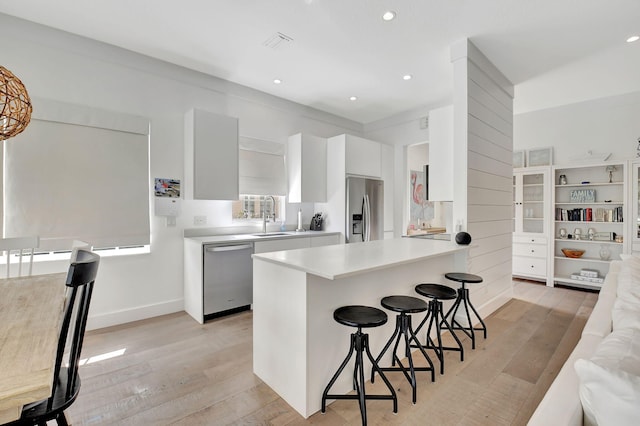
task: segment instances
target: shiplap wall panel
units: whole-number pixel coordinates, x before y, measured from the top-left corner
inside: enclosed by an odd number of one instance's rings
[[[513,98],[512,94],[506,92],[500,84],[496,84],[495,80],[488,76],[489,70],[484,71],[477,65],[473,62],[469,60],[468,67],[469,82],[472,82],[487,92],[495,99],[499,102],[509,111],[513,111]]]
[[[469,110],[469,114],[504,134],[512,137],[513,129],[513,124],[507,121],[499,114],[491,110],[477,100],[470,98],[468,100]]]
[[[488,110],[492,111],[503,120],[513,125],[513,117],[509,108],[499,101],[483,88],[473,81],[469,81],[469,97],[475,100],[479,103],[485,106]]]
[[[508,149],[496,144],[492,141],[483,138],[474,134],[469,134],[469,150],[476,153],[481,152],[486,156],[493,158],[505,163],[512,163],[512,151]]]
[[[511,177],[500,176],[489,172],[485,172],[471,169],[472,170],[468,170],[468,186],[475,189],[478,188],[486,188],[509,192],[513,192],[513,178]]]
[[[506,171],[512,173],[513,169],[512,162],[506,163],[494,158],[470,151],[468,158],[468,168],[483,171],[490,172],[503,177]]]
[[[499,234],[481,239],[476,239],[476,244],[472,245],[469,250],[469,253],[474,257],[482,255],[501,250],[509,246],[510,242],[509,240],[513,238],[511,234]],[[482,244],[478,244],[479,241]]]
[[[493,189],[478,188],[474,190],[469,192],[468,197],[468,204],[471,205],[475,204],[498,205],[507,205],[512,203],[513,196],[511,192],[502,191]]]
[[[468,223],[468,231],[471,236],[472,234],[473,241],[480,240],[493,235],[506,234],[511,235],[513,230],[513,221],[511,220],[501,220],[477,223]]]
[[[488,141],[497,146],[507,150],[512,151],[512,144],[513,140],[511,135],[506,135],[491,127],[485,123],[474,117],[469,117],[468,125],[469,127],[469,135],[474,135]]]
[[[482,306],[488,309],[494,309],[512,295],[511,285],[513,212],[513,196],[512,192],[513,178],[512,156],[513,148],[513,86],[469,40],[452,47],[452,59],[454,63],[455,93],[455,107],[464,108],[466,114],[456,114],[455,129],[459,132],[455,142],[467,148],[456,152],[466,152],[466,183],[466,197],[459,197],[466,202],[466,219],[467,229],[472,237],[472,246],[469,252],[468,264],[469,272],[482,276],[484,280],[482,284],[469,287],[475,307]]]

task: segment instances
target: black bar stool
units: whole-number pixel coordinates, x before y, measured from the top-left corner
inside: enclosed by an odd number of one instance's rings
[[[378,364],[395,339],[392,355],[392,367],[379,367],[383,371],[401,371],[409,382],[412,388],[413,403],[416,404],[416,382],[415,371],[431,371],[431,381],[435,381],[434,366],[431,360],[417,338],[411,326],[411,316],[407,314],[427,311],[428,307],[427,303],[423,300],[415,297],[398,295],[385,297],[381,301],[381,305],[385,308],[398,313],[396,317],[396,327],[393,333],[376,359]],[[417,347],[428,362],[429,367],[414,367],[411,351],[411,347]],[[408,361],[408,368],[403,365],[397,354],[397,350],[401,339],[403,339],[405,344],[405,355]],[[375,371],[372,371],[371,382],[374,382]],[[412,341],[417,345],[411,346]]]
[[[442,300],[451,300],[456,299],[457,295],[455,290],[443,284],[417,284],[415,290],[417,293],[430,299],[428,303],[428,310],[427,314],[416,330],[416,335],[420,331],[428,319],[429,321],[426,333],[425,345],[423,347],[434,350],[440,362],[440,373],[444,375],[444,355],[443,350],[460,351],[460,360],[463,361],[464,357],[463,345],[453,330],[451,325],[444,317]],[[446,347],[442,345],[442,340],[441,333],[442,323],[447,328],[457,343],[458,347]],[[436,330],[437,346],[431,337],[431,330],[435,323]]]
[[[452,313],[451,322],[452,328],[456,330],[462,330],[465,334],[471,338],[472,344],[472,349],[475,349],[475,331],[483,331],[485,340],[487,336],[487,329],[485,324],[473,305],[469,297],[469,292],[465,285],[468,283],[480,283],[483,281],[482,277],[473,274],[465,273],[458,273],[454,272],[445,274],[446,278],[453,281],[460,282],[461,286],[458,290],[457,298],[454,304],[444,317],[448,317]],[[455,316],[461,304],[463,305],[465,310],[468,326],[462,326],[455,320]],[[470,307],[482,326],[478,328],[474,328],[469,309]]]
[[[367,425],[365,399],[379,400],[393,400],[393,412],[397,414],[397,397],[395,391],[371,354],[368,342],[368,334],[362,332],[361,328],[368,328],[380,326],[387,322],[387,316],[385,312],[377,308],[365,306],[354,305],[340,307],[334,311],[334,320],[341,324],[357,328],[357,332],[352,334],[349,352],[323,392],[321,412],[325,413],[327,399],[358,399],[361,413],[363,426]],[[366,352],[368,358],[372,364],[372,371],[377,371],[390,391],[391,395],[366,395],[364,377],[363,352]],[[355,350],[356,356],[353,377],[353,389],[356,391],[356,395],[328,394],[329,391],[353,355]]]

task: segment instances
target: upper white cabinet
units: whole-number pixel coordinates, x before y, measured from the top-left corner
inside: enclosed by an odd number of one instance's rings
[[[187,199],[212,200],[237,200],[239,196],[238,157],[238,118],[224,116],[197,109],[192,109],[185,114],[185,172],[183,189]]]
[[[394,222],[394,187],[393,183],[394,173],[394,147],[385,144],[381,144],[381,153],[382,157],[381,168],[381,177],[384,182],[384,228],[385,238],[393,238]]]
[[[346,158],[346,173],[348,174],[372,177],[381,177],[381,143],[350,135],[343,135],[346,139]]]
[[[428,197],[429,201],[453,201],[453,106],[450,106],[429,111],[429,161],[428,184]]]
[[[307,134],[299,133],[288,138],[286,161],[288,176],[288,201],[293,203],[310,202],[325,202],[327,197],[327,139]]]
[[[640,254],[640,174],[640,160],[631,161],[630,167],[631,179],[631,186],[630,184],[631,193],[629,198],[632,209],[632,217],[627,221],[628,235],[630,235],[632,243],[631,250],[634,254]]]

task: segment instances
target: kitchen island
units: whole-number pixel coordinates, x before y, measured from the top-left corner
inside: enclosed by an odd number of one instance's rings
[[[333,319],[333,310],[344,305],[365,305],[380,307],[380,299],[390,295],[415,295],[415,284],[428,282],[448,284],[442,274],[452,271],[466,271],[467,246],[461,246],[452,242],[406,238],[394,239],[257,254],[253,254],[253,372],[259,377],[305,418],[320,410],[322,392],[349,350],[349,337],[356,329],[339,325]],[[395,313],[388,311],[389,321],[383,326],[368,330],[371,350],[375,357],[393,332],[395,325]],[[351,374],[348,367],[332,388],[332,393],[349,393],[352,389]],[[390,359],[382,359],[382,365],[390,364]]]

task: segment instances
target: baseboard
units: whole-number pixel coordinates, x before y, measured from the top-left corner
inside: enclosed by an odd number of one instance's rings
[[[87,322],[87,330],[93,330],[126,323],[172,313],[178,312],[184,310],[184,299],[176,299],[156,304],[148,305],[102,314],[94,315],[90,315]]]

